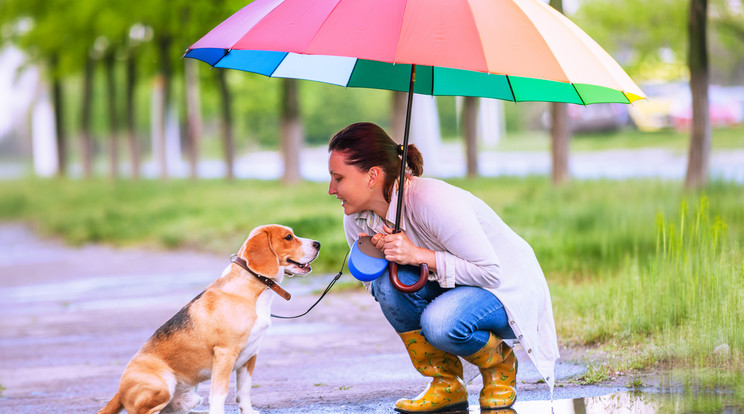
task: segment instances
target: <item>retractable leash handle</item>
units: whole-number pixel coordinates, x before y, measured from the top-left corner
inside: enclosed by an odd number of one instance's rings
[[[391,282],[396,289],[404,293],[413,293],[419,291],[428,281],[429,270],[427,264],[423,263],[419,265],[420,269],[420,277],[413,285],[404,285],[398,278],[397,272],[398,268],[398,264],[394,262],[389,262],[389,276]]]
[[[371,236],[362,236],[352,246],[348,262],[349,270],[355,278],[361,281],[368,282],[377,279],[387,268],[391,284],[398,290],[404,293],[413,293],[419,290],[427,283],[429,271],[427,264],[419,264],[421,270],[420,277],[416,282],[411,285],[406,285],[401,282],[398,277],[398,264],[394,262],[388,262],[385,258],[384,254],[371,243]]]

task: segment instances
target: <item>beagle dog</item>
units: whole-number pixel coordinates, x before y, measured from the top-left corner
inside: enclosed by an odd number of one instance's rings
[[[266,225],[254,229],[223,274],[156,331],[132,358],[124,369],[118,391],[107,405],[97,413],[102,414],[118,413],[124,408],[129,414],[187,413],[199,405],[202,399],[196,392],[197,384],[211,378],[209,414],[223,414],[231,373],[236,370],[237,384],[236,394],[241,414],[258,413],[252,407],[250,397],[252,376],[261,339],[270,324],[270,307],[274,292],[269,288],[282,281],[284,275],[307,275],[311,270],[310,263],[318,256],[320,245],[318,241],[296,237],[290,228],[278,225]]]

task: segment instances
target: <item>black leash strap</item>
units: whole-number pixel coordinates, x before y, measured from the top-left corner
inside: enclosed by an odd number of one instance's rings
[[[333,278],[325,290],[318,299],[308,310],[303,313],[299,315],[293,316],[283,316],[272,314],[271,313],[271,317],[281,319],[293,319],[302,317],[309,313],[324,297],[330,290],[337,281],[342,275],[342,272],[344,268],[349,254],[350,249],[345,256],[339,272]]]

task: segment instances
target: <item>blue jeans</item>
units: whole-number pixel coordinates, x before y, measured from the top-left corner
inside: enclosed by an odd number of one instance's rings
[[[460,286],[453,288],[441,288],[437,282],[429,281],[420,291],[410,294],[402,293],[392,286],[387,271],[371,283],[371,293],[379,304],[384,315],[395,330],[400,333],[420,329],[423,336],[436,348],[460,356],[469,356],[483,348],[488,341],[490,331],[504,339],[515,339],[513,332],[509,326],[506,312],[498,298],[490,292],[480,287]],[[412,285],[419,277],[419,268],[412,266],[398,266],[398,278],[404,285]]]

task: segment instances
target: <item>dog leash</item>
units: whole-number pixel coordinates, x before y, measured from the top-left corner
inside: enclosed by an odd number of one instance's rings
[[[350,249],[348,250],[345,256],[340,269],[338,273],[334,277],[328,285],[324,291],[318,299],[308,310],[303,313],[299,315],[293,316],[283,316],[272,314],[270,316],[279,319],[292,319],[299,318],[309,313],[324,297],[328,293],[332,287],[342,275],[343,269],[346,264]]]
[[[237,254],[233,254],[230,259],[232,263],[236,264],[251,274],[286,300],[291,300],[291,295],[273,280],[265,276],[259,275],[248,268],[246,261],[238,256]],[[271,314],[271,317],[282,319],[293,319],[301,317],[309,313],[324,297],[328,293],[332,287],[342,275],[343,269],[345,266],[350,251],[347,251],[339,271],[331,281],[316,302],[305,312],[299,315],[293,316],[283,316]]]

